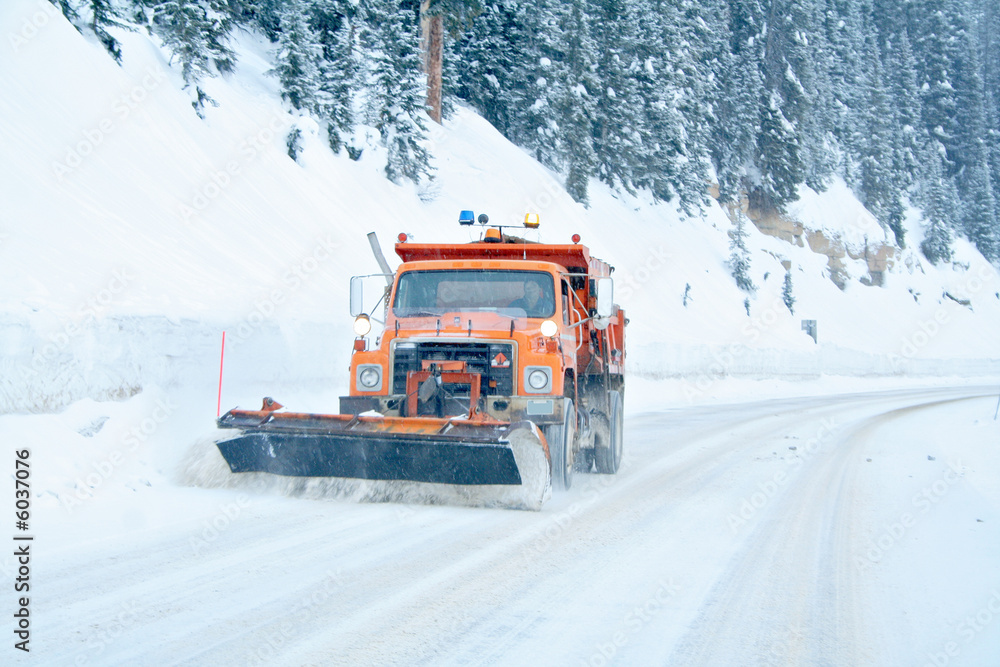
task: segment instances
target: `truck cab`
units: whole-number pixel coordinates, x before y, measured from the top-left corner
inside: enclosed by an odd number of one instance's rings
[[[590,256],[588,247],[578,244],[554,245],[534,243],[499,232],[468,244],[417,244],[400,241],[394,249],[402,260],[382,301],[384,329],[372,345],[364,334],[355,339],[348,396],[341,397],[340,409],[343,414],[377,414],[392,417],[461,417],[507,423],[530,421],[544,430],[551,456],[568,472],[558,475],[557,485],[564,485],[573,468],[589,469],[602,445],[609,446],[624,390],[624,313],[613,304],[611,266]],[[354,299],[352,290],[352,314],[368,319]],[[620,451],[611,463],[616,470]]]

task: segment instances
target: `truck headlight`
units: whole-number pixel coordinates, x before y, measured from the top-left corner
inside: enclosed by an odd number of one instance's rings
[[[541,334],[547,337],[551,337],[555,336],[558,332],[558,325],[552,320],[544,320],[540,327]]]
[[[369,318],[366,314],[361,314],[355,319],[353,327],[357,336],[366,336],[371,330],[371,323]]]
[[[376,391],[381,389],[382,381],[382,370],[380,365],[365,364],[367,365],[359,365],[357,372],[357,382],[356,386],[359,391]]]
[[[550,393],[552,384],[551,375],[551,369],[544,366],[531,366],[525,368],[524,372],[525,386],[525,390],[530,393]]]

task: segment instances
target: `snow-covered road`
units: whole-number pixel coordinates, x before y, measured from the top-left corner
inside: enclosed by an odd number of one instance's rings
[[[534,664],[577,665],[987,665],[1000,656],[1000,425],[993,419],[998,389],[967,388],[890,391],[683,408],[631,415],[626,423],[626,459],[618,476],[578,475],[571,491],[554,495],[541,512],[304,500],[230,489],[166,488],[154,495],[160,511],[143,508],[144,521],[108,526],[65,521],[59,535],[41,535],[35,544],[32,661],[41,664],[282,664],[293,665]]]

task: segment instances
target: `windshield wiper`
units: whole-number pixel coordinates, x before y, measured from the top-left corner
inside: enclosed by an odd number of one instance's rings
[[[439,315],[439,313],[424,310],[420,310],[420,311],[397,313],[397,317],[431,317]]]

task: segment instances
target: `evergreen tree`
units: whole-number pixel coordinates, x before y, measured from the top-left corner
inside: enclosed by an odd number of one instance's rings
[[[780,107],[780,97],[775,93],[766,93],[766,103],[761,105],[761,115],[760,130],[757,140],[759,154],[758,163],[760,179],[756,187],[751,188],[749,194],[751,206],[756,209],[764,211],[783,211],[785,206],[797,198],[796,185],[804,180],[805,171],[800,159],[798,138],[794,127],[785,117]]]
[[[862,117],[864,87],[861,79],[865,76],[866,64],[864,60],[866,27],[864,23],[866,4],[855,0],[829,0],[823,19],[824,42],[826,46],[823,60],[824,76],[828,79],[830,124],[833,135],[843,151],[840,172],[850,186],[857,186],[858,177],[854,157],[860,153],[859,146],[866,140],[864,121]]]
[[[983,156],[983,162],[968,167],[963,179],[965,193],[961,198],[964,205],[962,211],[962,228],[966,237],[973,242],[986,259],[993,261],[1000,260],[1000,236],[998,230],[996,203],[990,181],[989,168],[985,158],[985,151],[979,151]]]
[[[893,155],[893,170],[898,182],[904,189],[910,187],[914,182],[922,160],[920,156],[926,149],[928,137],[921,123],[921,114],[916,62],[911,48],[907,31],[904,27],[899,34],[893,36],[886,46],[887,60],[887,80],[896,134]]]
[[[498,0],[491,2],[485,2],[481,12],[471,20],[470,28],[452,47],[453,57],[445,61],[454,80],[455,95],[466,101],[503,134],[510,139],[514,116],[519,112],[516,106],[516,87],[523,82],[517,81],[516,63],[528,40],[523,23],[523,16],[514,0]]]
[[[861,116],[865,122],[867,139],[858,145],[858,153],[860,178],[856,190],[858,198],[885,229],[901,223],[890,219],[902,209],[900,201],[904,179],[896,178],[893,172],[893,155],[899,130],[894,126],[895,116],[883,80],[879,51],[872,34],[866,44],[867,55],[872,61],[864,79],[865,89],[865,102]],[[899,231],[893,231],[900,238],[902,230],[899,226]]]
[[[797,198],[796,186],[804,180],[806,172],[802,159],[801,123],[809,112],[807,85],[812,87],[812,63],[805,35],[812,30],[810,5],[803,0],[772,0],[767,9],[762,63],[765,90],[761,99],[761,125],[757,140],[761,178],[760,187],[753,192],[755,208],[767,210],[783,210],[786,205]]]
[[[413,13],[399,6],[392,0],[371,0],[365,4],[368,49],[372,63],[371,78],[368,87],[368,112],[371,123],[380,133],[382,143],[388,150],[385,174],[392,182],[399,183],[403,178],[416,182],[430,175],[429,155],[423,145],[427,132],[424,83],[420,71],[419,32]]]
[[[161,37],[164,44],[181,64],[181,73],[186,87],[194,85],[196,98],[192,104],[200,116],[205,102],[211,100],[197,84],[205,77],[214,75],[214,70],[223,73],[232,71],[235,66],[235,53],[226,45],[233,22],[222,0],[159,0],[152,6],[151,29]]]
[[[111,27],[128,29],[118,8],[111,0],[87,0],[85,7],[90,11],[90,19],[87,23],[95,35],[115,61],[120,64],[122,60],[121,44],[106,30]]]
[[[322,59],[322,47],[319,43],[317,36],[308,22],[307,0],[287,0],[280,14],[280,32],[277,48],[274,53],[276,66],[271,72],[278,77],[282,92],[282,98],[288,101],[295,110],[309,112],[317,110],[320,85],[320,72],[319,65]]]
[[[731,0],[728,16],[729,48],[719,55],[714,74],[718,81],[714,99],[715,119],[712,129],[711,152],[719,185],[720,201],[727,203],[738,203],[741,194],[759,185],[759,175],[756,168],[757,152],[757,135],[756,128],[760,127],[760,101],[764,92],[763,71],[763,52],[764,32],[763,9],[757,0]]]
[[[316,97],[316,111],[326,126],[328,143],[334,152],[338,153],[345,144],[345,139],[354,129],[353,96],[358,84],[359,68],[355,46],[355,27],[353,23],[353,6],[349,0],[312,0],[310,26],[314,32],[322,54],[318,64],[318,87]]]
[[[281,10],[286,0],[229,0],[230,6],[234,8],[240,24],[259,31],[273,44],[277,43],[280,33],[280,16]]]
[[[946,152],[944,176],[951,177],[958,171],[956,138],[958,134],[958,100],[954,83],[959,50],[960,36],[952,0],[917,0],[914,4],[914,20],[918,22],[918,33],[911,29],[918,66],[918,85],[921,92],[922,121],[931,141],[943,146]]]
[[[794,304],[796,300],[793,295],[792,277],[790,271],[786,271],[782,292],[782,299],[791,314],[794,314]]]
[[[933,264],[950,261],[952,257],[951,243],[952,237],[950,229],[957,196],[954,192],[954,185],[952,180],[944,177],[944,151],[943,146],[935,160],[933,157],[929,168],[927,190],[923,203],[923,218],[927,227],[924,240],[920,245],[921,252]]]
[[[681,12],[678,4],[664,0],[638,0],[630,11],[631,16],[638,17],[634,73],[636,102],[628,103],[642,110],[636,124],[638,162],[633,166],[632,178],[635,185],[649,190],[656,199],[667,201],[677,198],[681,209],[690,215],[696,214],[706,203],[706,184],[709,180],[708,171],[707,131],[710,117],[709,98],[700,70],[712,68],[722,46],[708,21],[715,20],[711,1],[690,6],[691,16]]]
[[[643,68],[641,43],[637,18],[626,0],[595,0],[590,10],[593,18],[591,22],[596,60],[593,130],[594,166],[597,176],[612,188],[619,187],[632,193],[637,173],[641,171],[645,148],[651,144],[642,115],[643,103],[639,93],[637,77]]]
[[[518,10],[525,32],[533,37],[524,41],[524,47],[514,65],[513,75],[512,106],[519,113],[510,120],[510,137],[542,164],[554,170],[560,167],[560,151],[559,100],[563,98],[566,81],[562,74],[561,63],[564,57],[560,41],[562,33],[560,22],[563,3],[559,0],[539,0],[530,11]]]
[[[746,216],[741,210],[737,209],[734,230],[730,232],[731,240],[730,246],[731,254],[729,260],[730,269],[738,287],[742,290],[753,293],[755,287],[749,275],[750,265],[750,255],[746,243],[747,234],[746,229],[747,220]]]
[[[596,113],[594,94],[598,84],[595,75],[595,53],[583,5],[585,0],[572,0],[562,15],[563,41],[561,45],[563,56],[560,72],[563,82],[557,100],[557,120],[560,133],[560,162],[566,173],[565,189],[574,200],[587,206],[589,179],[594,173],[596,160],[593,144],[592,130]]]
[[[1000,7],[995,2],[983,2],[983,13],[980,23],[980,43],[986,105],[988,157],[992,187],[995,202],[1000,202]]]

